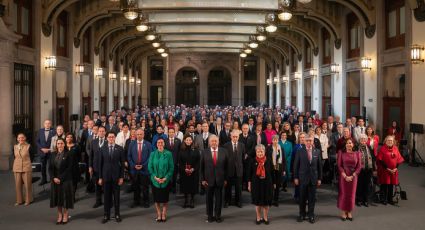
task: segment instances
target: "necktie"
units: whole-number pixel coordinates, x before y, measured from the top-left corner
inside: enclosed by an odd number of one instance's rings
[[[217,160],[217,151],[215,150],[213,150],[213,162],[214,168],[216,166]]]
[[[312,150],[310,147],[308,150],[308,159],[311,164],[312,158]]]
[[[142,143],[140,142],[138,142],[138,162],[139,166],[142,160]]]
[[[236,154],[237,150],[237,145],[235,143],[233,146],[233,150]]]
[[[204,141],[207,139],[207,135],[208,134],[204,133],[204,139],[203,137]]]
[[[113,150],[113,145],[110,145],[109,148],[109,155],[112,156]]]
[[[301,129],[300,129],[302,133],[303,131],[303,125],[301,124],[299,125]]]
[[[170,148],[173,149],[174,145],[174,140],[172,137],[170,140]]]
[[[46,129],[45,132],[45,140],[47,143],[48,139],[48,138],[50,130]]]
[[[103,142],[104,142],[102,137],[101,139],[100,137],[99,142],[99,147],[103,146]]]
[[[361,127],[361,134],[363,134],[363,127]]]

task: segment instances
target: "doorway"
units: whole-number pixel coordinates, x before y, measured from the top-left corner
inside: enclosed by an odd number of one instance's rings
[[[199,76],[198,72],[194,69],[190,67],[184,67],[178,71],[176,75],[175,96],[177,105],[182,104],[189,106],[199,105],[200,92],[199,83]]]
[[[227,69],[220,67],[212,69],[209,73],[208,78],[208,105],[231,105],[232,81],[231,75]]]

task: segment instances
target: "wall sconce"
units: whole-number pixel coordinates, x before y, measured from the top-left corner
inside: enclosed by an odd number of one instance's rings
[[[366,57],[362,57],[361,60],[361,68],[363,71],[367,71],[372,69],[371,66],[371,58]]]
[[[287,76],[285,76],[281,78],[281,81],[284,82],[289,82],[289,77]]]
[[[112,81],[117,80],[117,72],[111,72],[109,77],[111,81],[112,80],[114,80]]]
[[[130,77],[129,79],[129,83],[132,84],[136,83],[135,82],[135,78],[134,77]]]
[[[122,76],[120,80],[123,81],[127,81],[127,75],[124,75],[123,78]]]
[[[267,85],[271,85],[271,80],[270,79],[266,79],[268,80],[266,81]]]
[[[278,77],[274,77],[273,80],[274,83],[278,83],[279,79]]]
[[[330,73],[333,74],[338,74],[339,72],[339,64],[333,63],[330,65]]]
[[[95,71],[95,75],[96,79],[100,79],[104,77],[104,69],[102,68],[96,68]]]
[[[302,76],[301,73],[297,72],[295,73],[294,74],[294,79],[297,80],[301,80]]]
[[[56,56],[49,56],[45,58],[45,69],[48,69],[52,71],[56,69],[56,65],[57,59],[56,61]]]
[[[141,84],[141,79],[137,79],[136,81],[136,85],[140,86]]]
[[[313,77],[317,77],[318,73],[317,75],[317,69],[313,68],[312,67],[309,71],[309,76],[315,78]]]
[[[424,46],[422,46],[415,44],[416,45],[412,45],[411,50],[411,62],[414,64],[418,64],[422,62],[424,62],[423,54],[425,49]]]
[[[76,64],[75,69],[76,74],[79,74],[81,77],[84,73],[88,73],[85,65],[83,64]]]

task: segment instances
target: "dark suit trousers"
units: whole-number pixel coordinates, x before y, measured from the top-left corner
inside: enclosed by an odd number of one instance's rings
[[[309,217],[314,217],[314,213],[316,194],[316,187],[317,186],[310,183],[308,184],[303,184],[299,185],[300,189],[299,212],[300,216],[306,216],[307,213]],[[308,199],[308,211],[306,214],[306,203]]]
[[[143,204],[148,204],[149,202],[149,188],[150,180],[148,175],[143,175],[139,173],[137,173],[132,175],[132,184],[134,191],[134,202],[140,204],[141,198],[141,192],[143,196]]]
[[[177,178],[177,173],[179,172],[178,165],[174,165],[174,169],[173,176],[171,183],[172,189],[174,191],[176,190]]]
[[[386,202],[393,202],[393,189],[394,185],[390,184],[382,184],[380,185],[381,201]]]
[[[48,179],[47,177],[47,165],[49,161],[50,157],[50,153],[44,154],[45,153],[40,153],[41,172],[42,177],[42,181],[50,181],[50,174]]]
[[[236,175],[232,177],[229,177],[228,179],[228,183],[226,187],[225,188],[225,203],[230,204],[232,199],[232,188],[234,185],[235,189],[235,205],[241,202],[242,181],[242,177],[237,177]]]
[[[276,179],[276,188],[274,189],[273,196],[273,201],[277,203],[278,203],[279,199],[279,195],[281,186],[282,185],[281,181],[282,175],[282,171],[280,170],[273,170],[274,175]]]
[[[110,209],[111,209],[113,205],[115,209],[115,215],[120,215],[120,187],[117,183],[116,181],[114,182],[105,182],[104,185],[104,212],[106,216],[110,217]]]
[[[222,199],[222,192],[223,188],[219,186],[215,185],[211,186],[206,187],[206,198],[207,214],[210,219],[212,217],[219,218],[221,217]],[[215,206],[214,203],[214,198],[215,200]]]
[[[368,198],[370,194],[370,188],[373,172],[372,170],[368,170],[362,169],[359,174],[358,179],[356,194],[356,200],[359,202],[368,202],[369,199]]]
[[[94,182],[95,193],[96,199],[96,203],[102,203],[102,185],[101,187],[98,183],[99,177],[98,172],[93,172],[92,181],[93,184]]]

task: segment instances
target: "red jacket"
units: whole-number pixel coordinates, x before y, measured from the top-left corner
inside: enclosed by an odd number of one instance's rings
[[[399,183],[398,174],[398,170],[393,174],[392,174],[386,169],[394,169],[398,167],[404,160],[400,153],[398,149],[395,145],[391,148],[387,147],[389,146],[384,145],[380,150],[377,156],[378,174],[378,183],[381,184],[387,184],[398,185]]]

